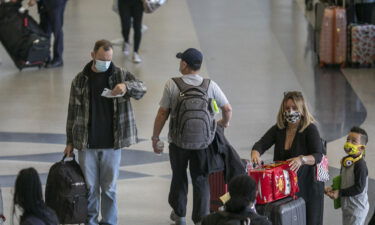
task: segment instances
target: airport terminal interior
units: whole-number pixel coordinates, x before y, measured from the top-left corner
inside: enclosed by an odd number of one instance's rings
[[[172,223],[169,218],[171,209],[168,203],[168,195],[171,177],[168,149],[160,156],[153,153],[151,140],[153,125],[165,83],[171,77],[179,76],[179,60],[175,57],[177,52],[193,47],[202,50],[204,60],[201,75],[216,81],[226,95],[233,108],[233,118],[225,132],[226,136],[242,158],[249,159],[251,147],[276,121],[276,116],[285,91],[297,90],[303,93],[316,120],[322,138],[328,141],[328,155],[331,177],[339,173],[341,159],[344,155],[343,146],[351,126],[361,126],[368,132],[369,138],[366,155],[367,166],[369,171],[369,196],[370,208],[368,218],[374,212],[375,196],[375,125],[375,68],[365,68],[319,67],[314,50],[314,13],[305,11],[304,1],[297,0],[170,0],[153,14],[144,14],[143,24],[148,27],[143,32],[140,52],[143,62],[135,65],[129,56],[124,56],[121,47],[122,36],[119,15],[112,11],[112,0],[68,0],[65,12],[64,28],[64,66],[57,68],[29,68],[18,70],[4,48],[0,46],[0,182],[4,203],[5,216],[11,219],[12,197],[14,182],[19,170],[26,167],[36,167],[44,185],[50,166],[62,158],[66,140],[65,132],[70,85],[73,79],[91,59],[91,52],[96,40],[107,39],[114,43],[113,63],[118,66],[126,68],[147,85],[147,94],[139,101],[133,100],[140,142],[123,150],[118,187],[119,225],[163,225]],[[331,199],[325,196],[324,213],[324,225],[341,225],[341,210],[335,210]],[[194,224],[191,220],[192,190],[190,185],[187,216],[188,224]],[[273,159],[272,147],[262,159]],[[167,142],[167,125],[160,137]],[[39,19],[35,7],[30,9],[30,14]]]

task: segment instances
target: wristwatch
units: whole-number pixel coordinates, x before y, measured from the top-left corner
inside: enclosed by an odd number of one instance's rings
[[[300,158],[303,165],[306,164],[307,160],[306,159],[303,155],[300,155]]]

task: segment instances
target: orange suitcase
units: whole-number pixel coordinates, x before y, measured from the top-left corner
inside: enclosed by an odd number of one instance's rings
[[[319,50],[319,58],[320,66],[324,66],[326,64],[340,64],[343,66],[345,65],[346,55],[346,51],[347,33],[346,28],[347,24],[346,19],[346,12],[345,8],[336,6],[332,6],[324,9],[324,12],[320,37]]]

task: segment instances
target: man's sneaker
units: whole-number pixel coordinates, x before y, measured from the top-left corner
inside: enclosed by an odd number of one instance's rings
[[[138,53],[134,52],[133,58],[133,62],[136,63],[141,63],[142,61],[142,60]]]
[[[122,49],[125,56],[128,56],[130,53],[130,49],[131,47],[129,43],[125,42],[124,41]]]
[[[142,24],[141,32],[143,33],[148,30],[148,26],[144,24]]]
[[[178,214],[177,216],[173,210],[172,211],[170,215],[170,219],[175,222],[176,225],[186,225],[186,218],[184,217],[179,217]]]

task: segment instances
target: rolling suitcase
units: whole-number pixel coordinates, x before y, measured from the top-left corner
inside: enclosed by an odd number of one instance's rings
[[[316,3],[314,7],[315,15],[314,35],[314,50],[317,54],[319,51],[320,36],[322,25],[323,16],[325,8],[326,8],[332,5],[330,2],[322,2],[320,1]]]
[[[266,216],[269,218],[273,225],[306,225],[306,210],[305,201],[301,198],[295,199],[288,197],[289,198],[282,199],[271,203],[260,205],[256,205],[256,211],[261,215]]]
[[[223,206],[223,204],[219,197],[223,196],[223,195],[228,192],[227,184],[225,183],[224,176],[224,172],[222,171],[218,171],[220,172],[216,172],[209,175],[210,195],[210,212],[214,212],[218,211],[221,206]]]
[[[0,40],[16,65],[20,70],[26,67],[31,67],[36,66],[41,67],[48,61],[50,53],[50,42],[49,38],[41,29],[35,20],[30,16],[28,14],[27,10],[23,12],[20,12],[21,4],[9,2],[0,5]]]
[[[321,30],[319,44],[319,58],[320,66],[323,66],[327,64],[341,64],[341,66],[344,66],[346,61],[346,46],[347,40],[346,28],[347,24],[346,19],[346,7],[331,6],[324,9],[324,11]],[[344,5],[345,6],[345,1],[343,1]]]
[[[355,65],[368,65],[375,64],[375,25],[367,24],[351,24],[348,28],[349,32],[348,36],[349,40],[348,51],[349,51],[348,58],[351,63]]]

